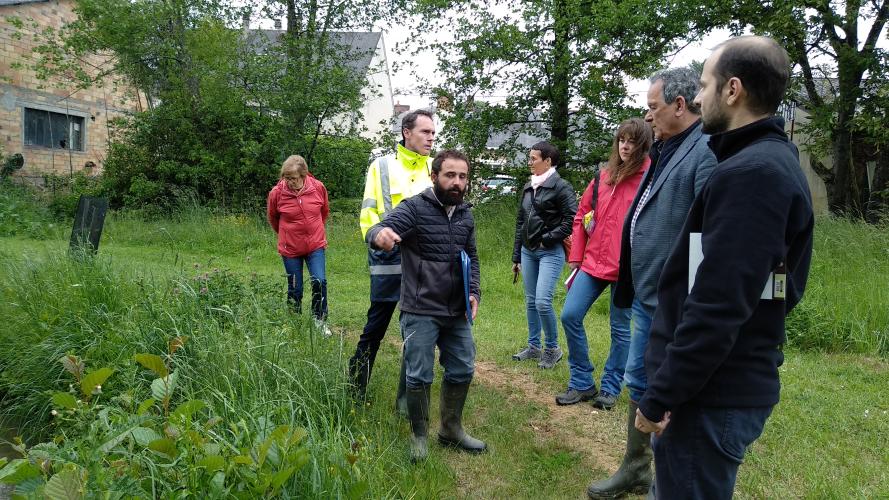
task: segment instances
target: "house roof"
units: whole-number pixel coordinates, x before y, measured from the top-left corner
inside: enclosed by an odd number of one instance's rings
[[[36,3],[46,2],[49,0],[0,0],[0,6],[11,6],[23,4]]]
[[[329,32],[329,38],[333,45],[346,47],[349,54],[348,67],[360,73],[366,73],[382,35],[382,32]],[[247,30],[247,41],[253,48],[256,53],[263,53],[265,44],[277,44],[280,37],[285,34],[286,30]]]

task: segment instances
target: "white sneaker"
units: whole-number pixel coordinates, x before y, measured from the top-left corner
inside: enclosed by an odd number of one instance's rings
[[[332,336],[332,332],[327,325],[326,321],[321,320],[317,319],[314,319],[315,326],[318,330],[323,336],[328,337]]]

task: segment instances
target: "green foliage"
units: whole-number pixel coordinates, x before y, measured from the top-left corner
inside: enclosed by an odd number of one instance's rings
[[[572,168],[595,165],[606,158],[610,148],[611,130],[621,119],[642,114],[627,105],[627,77],[642,78],[658,68],[664,55],[675,49],[680,39],[695,39],[720,22],[723,10],[709,8],[718,4],[709,1],[704,5],[671,0],[622,2],[573,0],[510,2],[492,0],[483,2],[454,0],[447,2],[416,2],[426,21],[416,28],[421,33],[429,29],[428,23],[439,23],[455,33],[454,40],[436,44],[440,74],[450,75],[436,92],[446,97],[453,107],[453,116],[448,117],[445,133],[449,141],[467,149],[475,156],[483,155],[488,138],[496,133],[509,133],[510,137],[495,155],[506,158],[508,163],[524,151],[516,151],[516,139],[522,133],[549,138],[563,151],[567,164]],[[496,104],[481,102],[486,95],[504,95]]]
[[[30,187],[13,184],[9,179],[0,181],[0,236],[17,236],[41,239],[57,236],[62,227],[44,203],[38,200],[38,193]]]
[[[363,196],[365,176],[372,147],[370,142],[362,139],[322,138],[319,142],[310,160],[309,168],[313,175],[324,183],[331,199],[348,198],[354,198]]]
[[[45,176],[46,189],[44,195],[47,199],[47,206],[56,220],[66,220],[73,219],[81,196],[104,196],[105,193],[101,178],[89,175],[83,171],[78,171],[72,176],[63,176],[52,174]]]
[[[868,126],[877,123],[885,123],[885,90],[887,79],[887,51],[877,42],[885,37],[885,27],[889,17],[889,5],[886,1],[833,3],[798,0],[779,2],[761,2],[757,0],[741,0],[732,14],[734,29],[739,32],[749,25],[755,33],[772,36],[787,50],[796,71],[790,97],[801,105],[810,115],[810,121],[803,129],[811,137],[807,146],[812,154],[820,158],[828,158],[832,165],[814,169],[826,183],[830,211],[838,215],[866,215],[871,222],[878,219],[875,213],[886,209],[881,195],[871,196],[867,176],[861,167],[865,158],[875,156],[860,147],[867,144],[879,151],[889,146],[889,140],[882,126]],[[889,188],[889,162],[885,159],[878,164],[876,192]]]

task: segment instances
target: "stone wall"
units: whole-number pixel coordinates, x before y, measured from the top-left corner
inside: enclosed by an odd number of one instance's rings
[[[82,170],[90,161],[96,166],[92,171],[99,172],[105,159],[112,118],[144,109],[145,103],[136,90],[120,78],[106,78],[103,85],[81,90],[71,81],[62,77],[42,81],[30,67],[35,62],[32,56],[40,42],[34,39],[35,32],[47,27],[58,29],[75,18],[70,0],[40,1],[0,7],[0,143],[4,154],[21,153],[25,159],[25,166],[15,174],[26,177],[53,173],[62,175]],[[83,151],[79,151],[24,144],[24,108],[83,117]],[[111,63],[108,57],[97,55],[86,60],[85,67],[107,68]],[[6,17],[15,17],[25,23],[21,30],[7,21]],[[36,29],[30,25],[33,21],[40,26]]]

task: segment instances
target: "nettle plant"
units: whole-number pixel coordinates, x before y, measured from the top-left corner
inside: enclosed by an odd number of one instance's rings
[[[224,426],[221,418],[214,416],[204,401],[193,399],[171,406],[177,391],[177,372],[171,369],[174,356],[187,343],[184,336],[170,340],[165,356],[141,352],[132,358],[156,377],[150,384],[151,397],[138,401],[130,390],[114,396],[107,395],[102,386],[116,371],[106,366],[87,373],[84,360],[70,353],[58,360],[74,380],[67,392],[55,392],[50,395],[57,432],[51,441],[28,447],[19,439],[13,446],[23,457],[12,460],[0,459],[0,482],[15,485],[14,496],[21,498],[77,499],[92,496],[111,498],[174,496],[184,498],[198,493],[203,498],[248,498],[275,496],[297,472],[310,461],[310,453],[304,442],[307,432],[302,428],[274,424],[261,418],[248,425],[244,420]]]

